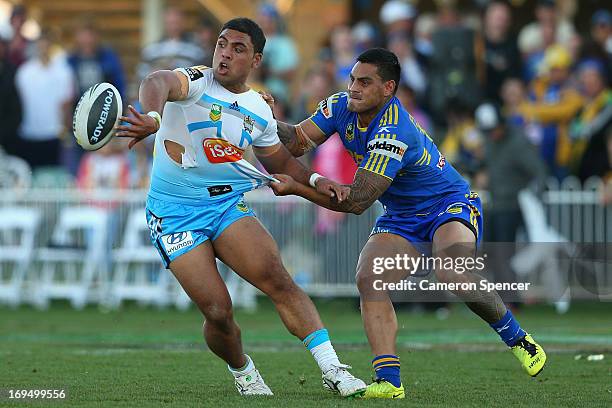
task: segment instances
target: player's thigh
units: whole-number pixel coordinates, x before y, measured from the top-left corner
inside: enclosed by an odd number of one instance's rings
[[[471,257],[475,257],[476,247],[476,238],[472,229],[459,220],[453,220],[441,225],[435,232],[433,238],[433,256],[437,258],[447,259],[449,258],[456,259],[460,258],[467,259]],[[461,280],[463,273],[459,274],[453,268],[442,268],[440,267],[435,270],[437,279],[444,282]],[[440,265],[451,265],[451,263],[443,262]]]
[[[420,255],[416,248],[407,240],[403,237],[399,235],[391,233],[379,233],[371,236],[370,237],[362,250],[357,265],[357,272],[356,279],[359,290],[362,294],[372,292],[375,280],[382,280],[385,282],[396,282],[406,277],[410,270],[404,267],[404,259],[412,259],[420,257]],[[402,261],[398,266],[397,261],[398,255]]]
[[[231,299],[226,286],[219,273],[216,263],[215,255],[210,241],[206,241],[189,251],[179,256],[170,263],[169,267],[185,291],[198,307],[204,314],[208,320],[215,320],[222,321],[228,319],[231,315]]]
[[[223,262],[243,278],[267,294],[276,291],[288,290],[295,285],[283,265],[277,244],[269,233],[256,217],[244,217],[229,225],[213,242],[214,252]]]

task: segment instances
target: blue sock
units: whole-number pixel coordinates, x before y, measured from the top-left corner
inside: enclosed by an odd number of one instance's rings
[[[497,322],[490,325],[498,334],[503,341],[510,347],[514,346],[518,340],[525,336],[526,332],[521,328],[518,322],[514,317],[509,309],[506,314]]]
[[[315,331],[306,336],[303,340],[303,344],[308,350],[312,350],[315,347],[325,342],[330,340],[329,335],[327,329],[323,328]]]
[[[372,360],[372,364],[375,371],[378,379],[382,379],[392,384],[396,387],[400,387],[401,383],[400,372],[400,364],[399,357],[392,355],[379,355]]]

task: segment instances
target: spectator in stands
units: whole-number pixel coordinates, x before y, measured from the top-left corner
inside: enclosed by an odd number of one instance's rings
[[[185,25],[183,12],[177,8],[169,7],[164,14],[164,23],[165,35],[163,39],[157,42],[147,45],[142,52],[142,60],[138,69],[139,75],[142,79],[148,74],[153,71],[154,67],[164,66],[170,69],[193,66],[202,64],[205,58],[203,50],[189,38],[189,36],[185,31]]]
[[[591,27],[590,38],[585,43],[582,50],[581,60],[592,59],[599,60],[605,67],[605,73],[608,82],[612,81],[612,12],[602,9],[593,14],[591,21]]]
[[[295,123],[314,113],[319,103],[328,97],[334,90],[334,78],[328,74],[326,70],[321,67],[312,67],[307,73],[303,81],[302,86],[299,87],[300,91],[300,95],[298,95],[296,107],[293,113]]]
[[[93,22],[85,20],[81,22],[74,32],[75,49],[68,55],[68,62],[73,70],[77,84],[78,96],[85,92],[87,89],[97,83],[104,82],[108,82],[114,85],[125,99],[126,95],[125,90],[125,76],[118,56],[111,48],[100,44],[98,31]]]
[[[399,86],[396,93],[397,98],[399,99],[402,105],[414,118],[421,127],[429,133],[433,132],[431,121],[427,113],[418,106],[416,99],[416,93],[411,87],[404,83],[400,82]]]
[[[32,42],[23,35],[23,26],[27,18],[27,9],[22,5],[16,4],[13,9],[9,20],[11,29],[11,33],[8,42],[8,59],[14,66],[18,67],[31,57],[34,51]]]
[[[194,34],[195,40],[202,50],[204,55],[201,63],[206,66],[211,67],[212,65],[212,58],[216,44],[218,30],[215,24],[207,18],[202,18],[199,23]]]
[[[485,165],[488,175],[488,190],[492,196],[487,213],[489,219],[487,223],[488,239],[493,242],[514,242],[516,238],[516,232],[523,222],[517,199],[519,191],[535,181],[539,187],[543,187],[546,176],[546,168],[536,150],[526,139],[525,135],[517,128],[507,125],[498,107],[488,102],[479,106],[475,112],[476,127],[485,135]]]
[[[387,48],[391,51],[396,54],[401,65],[401,81],[405,82],[410,88],[416,92],[419,97],[424,95],[427,85],[427,79],[425,73],[418,60],[411,43],[407,36],[398,34],[392,34],[388,39]]]
[[[464,175],[472,177],[481,168],[484,157],[484,142],[481,134],[476,128],[473,117],[473,109],[460,98],[450,98],[446,107],[448,130],[440,146],[441,152],[445,155],[446,159]]]
[[[7,43],[0,39],[0,125],[0,147],[8,154],[12,155],[17,154],[17,132],[21,119],[21,106],[15,82],[16,68],[7,58]]]
[[[355,47],[352,35],[351,30],[348,26],[342,25],[336,27],[332,30],[330,38],[331,48],[331,61],[333,61],[334,67],[334,74],[335,80],[341,90],[346,88],[347,79],[355,62],[356,55],[355,52]]]
[[[105,146],[97,151],[85,153],[80,165],[77,176],[77,187],[84,189],[126,189],[130,187],[130,165],[125,147],[120,140],[113,140]]]
[[[574,117],[581,107],[583,99],[577,91],[571,85],[570,80],[571,56],[565,48],[558,44],[549,48],[546,52],[542,67],[542,72],[539,78],[532,84],[528,101],[520,106],[520,111],[527,120],[535,122],[541,125],[542,137],[540,144],[540,154],[549,167],[552,174],[560,180],[569,175],[572,145],[568,130],[569,123]]]
[[[506,122],[512,126],[523,128],[528,124],[520,110],[521,105],[526,101],[527,93],[524,83],[519,78],[508,78],[503,82],[500,93],[502,101],[503,114]]]
[[[354,42],[355,46],[356,54],[360,54],[362,52],[370,48],[376,47],[378,44],[378,39],[377,32],[373,25],[366,21],[360,21],[352,27],[352,35]]]
[[[481,83],[484,75],[483,54],[484,50],[482,44],[475,32],[463,23],[456,8],[455,0],[439,1],[439,7],[437,19],[437,27],[432,35],[433,53],[430,59],[428,72],[429,82],[429,108],[434,120],[438,123],[444,123],[445,117],[445,109],[450,99],[460,100],[464,105],[475,106],[480,102],[481,94]]]
[[[582,181],[592,176],[604,177],[611,171],[607,146],[609,135],[612,131],[612,91],[609,86],[606,86],[605,69],[599,60],[589,60],[582,63],[578,70],[582,94],[585,100],[583,107],[572,122],[570,128],[570,135],[574,141],[575,148],[573,152],[580,161],[578,174]]]
[[[500,0],[495,0],[487,5],[484,15],[483,22],[483,30],[485,46],[484,58],[486,67],[484,96],[488,99],[497,103],[501,102],[500,90],[503,83],[508,77],[518,77],[522,74],[521,58],[517,45],[517,41],[510,31],[512,19],[510,8],[508,4]]]
[[[51,55],[52,41],[48,32],[43,31],[36,43],[37,55],[26,62],[18,68],[16,75],[16,85],[21,99],[23,111],[23,119],[19,131],[19,155],[23,158],[34,168],[41,166],[55,166],[60,164],[61,137],[70,129],[72,122],[72,106],[74,95],[74,81],[72,72],[63,55]]]
[[[292,38],[285,32],[282,19],[277,9],[272,4],[265,4],[260,7],[259,12],[258,21],[266,37],[266,42],[264,50],[265,57],[261,68],[264,84],[268,91],[275,96],[276,100],[288,101],[290,98],[290,85],[298,66],[299,60],[296,46]]]
[[[560,19],[555,0],[538,0],[535,11],[536,21],[529,24],[523,28],[519,34],[518,41],[518,45],[521,52],[525,55],[529,55],[542,49],[543,45],[544,34],[541,29],[544,27],[548,28],[554,27],[553,32],[554,42],[562,45],[569,49],[576,34],[573,26],[568,20]]]
[[[411,37],[414,24],[414,20],[416,16],[416,10],[413,5],[405,1],[399,0],[387,0],[381,8],[379,16],[380,20],[384,26],[384,29],[387,36],[400,35]]]

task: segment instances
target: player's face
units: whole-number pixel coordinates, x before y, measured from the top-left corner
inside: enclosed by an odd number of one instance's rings
[[[348,109],[353,112],[360,113],[366,112],[381,107],[386,102],[387,98],[393,94],[394,86],[394,81],[388,81],[384,82],[378,74],[376,66],[372,64],[357,62],[354,66],[350,74],[350,79],[348,89],[349,98],[348,99]]]
[[[249,35],[232,29],[226,29],[219,35],[213,57],[213,70],[215,79],[223,85],[244,84],[252,69],[258,68],[263,54],[254,52],[254,47]]]

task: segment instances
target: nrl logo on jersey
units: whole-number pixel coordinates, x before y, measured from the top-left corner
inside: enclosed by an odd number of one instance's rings
[[[252,133],[254,126],[254,121],[250,116],[246,116],[244,117],[243,126],[244,130],[250,134]]]
[[[222,106],[218,104],[213,103],[209,114],[210,119],[215,122],[219,120],[220,120],[222,112]]]
[[[346,129],[345,136],[345,138],[347,142],[352,142],[354,139],[354,127],[353,123],[349,123]]]

